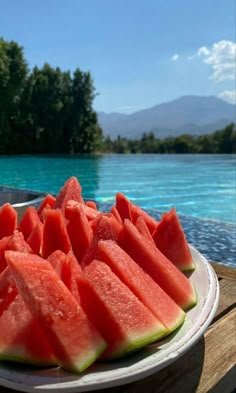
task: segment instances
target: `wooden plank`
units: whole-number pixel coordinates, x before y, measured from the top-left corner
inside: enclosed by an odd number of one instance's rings
[[[225,278],[236,281],[236,268],[234,268],[226,266],[213,262],[211,262],[211,264],[215,271],[219,279],[220,278]]]
[[[202,393],[210,391],[214,386],[216,387],[225,376],[225,379],[228,373],[230,378],[230,370],[232,370],[236,363],[236,350],[235,331],[236,313],[236,309],[234,308],[223,318],[214,323],[207,331],[205,335],[205,350],[204,365],[197,391],[197,392]],[[225,380],[225,385],[224,393],[231,392],[232,380],[230,379],[227,384]],[[234,388],[236,388],[236,382],[234,379]]]
[[[236,310],[232,310],[229,314],[212,325],[194,347],[173,364],[151,376],[135,383],[111,389],[101,390],[100,393],[141,393],[145,392],[160,393],[169,393],[190,392],[205,393],[210,391],[220,393],[231,393],[236,386],[236,382],[233,378],[233,369],[235,362],[235,326]]]
[[[229,311],[235,304],[236,300],[236,285],[234,281],[230,280],[223,279],[219,281],[220,291],[220,296],[218,308],[214,319],[218,318]]]

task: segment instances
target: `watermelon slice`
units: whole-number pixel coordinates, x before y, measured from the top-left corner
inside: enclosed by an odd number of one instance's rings
[[[185,317],[185,313],[147,273],[123,250],[115,242],[108,240],[104,241],[99,241],[98,245],[99,251],[99,258],[107,264],[112,270],[130,289],[139,299],[158,318],[167,329],[167,334],[179,327],[184,321]]]
[[[9,241],[11,237],[12,236],[6,236],[1,239],[0,240],[0,274],[6,268],[7,264],[5,258],[5,250],[7,250]]]
[[[122,223],[122,220],[120,215],[115,205],[112,206],[110,211],[119,222]]]
[[[27,240],[37,223],[41,222],[36,209],[34,206],[29,206],[25,211],[20,221],[18,228],[18,230],[22,232],[24,236],[25,240]]]
[[[98,210],[96,202],[94,201],[88,200],[90,201],[86,201],[86,206],[87,206],[96,210]]]
[[[1,316],[3,312],[15,298],[18,293],[15,283],[10,273],[8,266],[7,266],[4,271],[0,274],[0,316]]]
[[[79,262],[81,261],[85,253],[89,247],[93,236],[93,232],[90,226],[85,212],[81,204],[76,204],[70,211],[69,217],[70,215],[69,221],[67,225],[67,232],[69,236],[73,251],[76,257]],[[68,210],[65,211],[68,212]]]
[[[138,349],[161,338],[166,333],[166,329],[156,317],[151,312],[112,271],[104,262],[94,260],[90,265],[85,268],[84,272],[86,280],[82,277],[80,278],[79,285],[81,304],[88,316],[100,332],[108,344],[108,348],[101,357],[105,358],[116,358]]]
[[[139,216],[136,221],[135,224],[136,227],[143,236],[144,236],[150,241],[154,244],[156,244],[155,243],[151,234],[143,217],[144,216]]]
[[[77,202],[73,200],[69,200],[71,201],[68,201],[65,207],[65,216],[69,221],[74,210],[77,206],[80,210],[83,210],[88,220],[92,220],[96,218],[100,213],[99,211],[86,205],[87,204]]]
[[[52,365],[56,364],[55,358],[47,339],[43,334],[37,321],[32,316],[21,296],[18,292],[17,288],[8,267],[4,271],[0,276],[0,355],[0,359],[18,361],[38,365]]]
[[[107,240],[109,239],[117,241],[123,229],[122,224],[116,220],[112,214],[105,214],[98,217],[93,237],[90,246],[82,259],[81,264],[82,269],[90,263],[93,259],[97,258],[98,248],[98,240]]]
[[[88,319],[86,315],[73,296],[56,274],[49,262],[36,255],[19,253],[20,252],[6,251],[6,258],[17,287],[22,296],[26,301],[33,316],[39,321],[41,329],[48,338],[59,365],[71,371],[80,372],[84,370],[92,364],[100,355],[104,350],[106,346],[105,342],[95,328]]]
[[[33,253],[33,251],[30,246],[25,240],[23,234],[17,230],[15,230],[13,234],[9,240],[7,248],[8,250],[12,250],[27,253]]]
[[[66,255],[61,250],[57,250],[51,254],[47,259],[50,263],[59,277],[64,283],[70,291],[77,301],[80,304],[80,299],[78,287],[78,279],[82,273],[82,270],[77,260],[71,251]]]
[[[66,228],[65,221],[61,209],[51,210],[48,210],[45,218],[43,230],[42,251],[42,257],[46,258],[54,251],[58,249],[62,251],[67,254],[71,248],[71,244]]]
[[[158,222],[142,209],[138,206],[129,200],[123,193],[119,192],[116,195],[116,207],[123,221],[126,219],[128,219],[134,223],[135,223],[138,217],[142,216],[151,234],[153,233],[153,232],[156,228],[158,224]]]
[[[50,194],[47,194],[41,203],[37,210],[38,215],[40,218],[40,219],[42,218],[42,214],[43,210],[49,208],[53,209],[55,204],[56,198]]]
[[[125,220],[123,230],[122,242],[121,247],[144,269],[173,300],[182,308],[186,310],[196,305],[197,299],[196,293],[192,283],[173,263],[166,258],[156,246],[138,231],[138,230],[129,220]]]
[[[84,203],[84,201],[82,197],[82,190],[77,178],[73,176],[72,176],[65,182],[63,186],[60,190],[56,198],[56,200],[54,205],[54,209],[61,208],[64,215],[65,207],[66,205],[69,200],[71,200],[79,202]]]
[[[17,226],[17,213],[15,209],[8,203],[6,203],[0,207],[0,239],[1,239],[6,236],[12,235]]]
[[[115,206],[122,220],[124,221],[124,219],[130,219],[131,221],[131,210],[130,212],[131,207],[131,203],[128,199],[123,193],[119,192],[116,195],[116,204]]]
[[[41,249],[43,238],[43,223],[40,221],[39,221],[34,228],[27,240],[27,242],[32,249],[34,253],[39,254],[41,253]]]
[[[190,271],[195,269],[195,267],[187,241],[181,224],[175,209],[173,208],[168,212],[162,215],[162,218],[159,224],[153,234],[153,238],[159,250],[174,264],[182,271]]]

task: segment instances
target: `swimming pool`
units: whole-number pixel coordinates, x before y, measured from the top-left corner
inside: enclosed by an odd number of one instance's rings
[[[65,180],[72,175],[77,176],[83,188],[83,194],[86,199],[94,199],[101,202],[113,202],[116,191],[122,191],[131,199],[142,207],[148,209],[157,209],[164,212],[174,206],[179,214],[188,215],[194,217],[200,217],[227,222],[236,222],[235,179],[236,155],[141,155],[112,155],[74,157],[0,157],[0,184],[39,191],[57,193]]]
[[[188,242],[194,246],[209,260],[222,263],[229,266],[236,266],[235,186],[235,172],[236,156],[224,155],[135,155],[103,155],[92,157],[0,157],[0,184],[19,188],[44,192],[57,193],[65,180],[70,176],[77,176],[83,188],[83,195],[85,199],[93,199],[98,201],[100,210],[108,211],[114,201],[115,193],[120,190],[136,203],[145,209],[154,217],[159,220],[163,211],[169,210],[172,206],[176,208],[185,232]]]

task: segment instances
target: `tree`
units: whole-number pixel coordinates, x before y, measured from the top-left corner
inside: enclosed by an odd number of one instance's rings
[[[11,153],[14,142],[14,131],[13,133],[14,122],[17,115],[19,101],[27,74],[27,65],[23,55],[23,48],[18,45],[15,41],[8,42],[0,38],[0,136],[1,140],[0,149],[0,153]]]
[[[74,152],[85,153],[90,153],[96,151],[102,143],[102,131],[97,120],[97,116],[92,107],[92,104],[95,97],[95,92],[90,74],[89,72],[84,73],[77,68],[74,73],[72,82],[71,99],[72,102],[70,110],[70,118],[69,122],[70,126],[70,142]]]

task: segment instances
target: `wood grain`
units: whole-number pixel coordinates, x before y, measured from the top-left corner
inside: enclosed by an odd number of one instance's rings
[[[225,278],[227,279],[236,281],[236,268],[233,268],[219,264],[220,263],[211,262],[211,264],[215,271],[219,279],[220,278]]]

